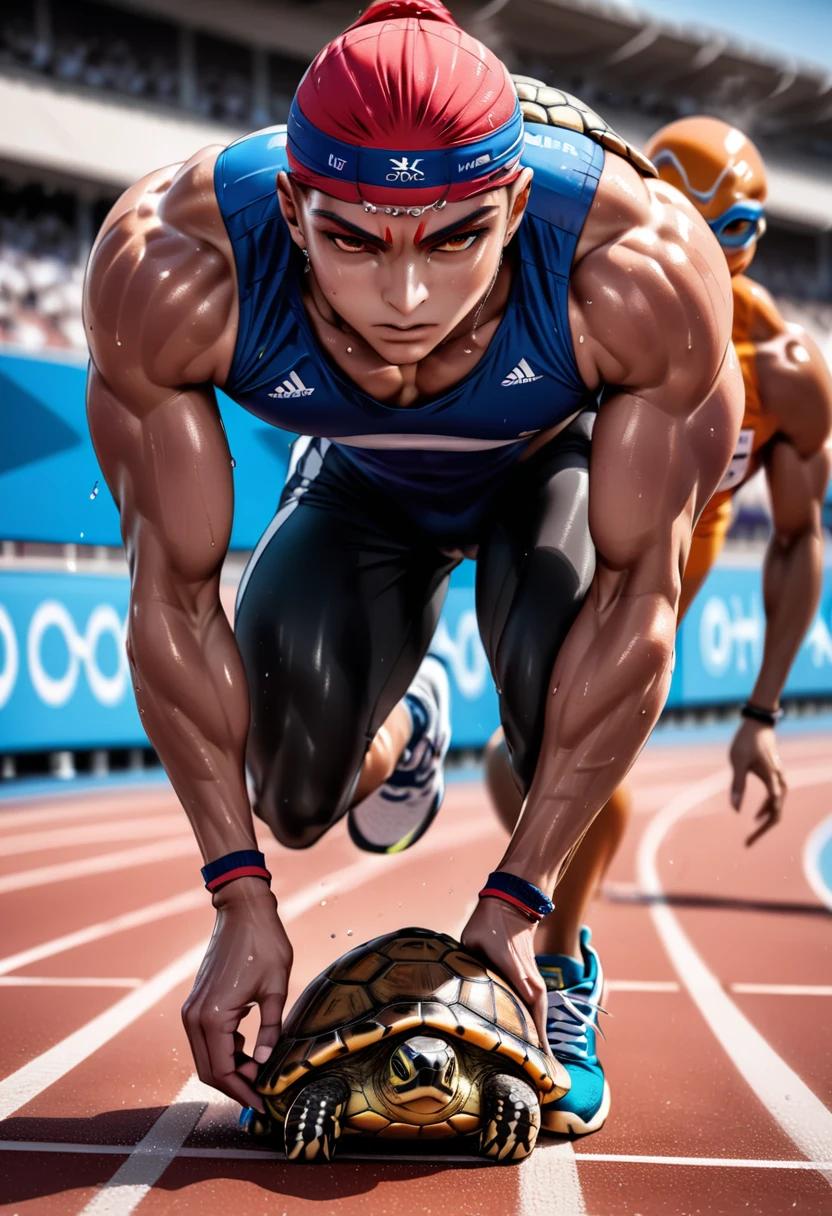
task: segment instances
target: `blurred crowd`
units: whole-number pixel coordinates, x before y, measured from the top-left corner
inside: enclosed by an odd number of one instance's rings
[[[30,350],[48,348],[84,350],[85,342],[81,314],[81,298],[84,262],[79,255],[77,236],[73,225],[57,212],[45,207],[40,213],[32,214],[31,210],[7,205],[0,214],[0,340]]]
[[[57,28],[49,39],[38,37],[33,24],[23,16],[7,12],[0,22],[0,62],[47,74],[61,81],[102,89],[108,89],[139,98],[175,101],[178,94],[178,71],[174,43],[169,48],[148,46],[118,35],[101,22],[96,33],[85,29]]]
[[[242,45],[223,43],[207,35],[197,34],[190,45],[190,70],[186,87],[183,81],[182,32],[177,26],[123,10],[105,9],[107,20],[101,18],[100,6],[79,0],[71,5],[53,4],[49,37],[39,36],[29,7],[13,0],[0,11],[0,65],[36,72],[68,84],[113,92],[145,102],[181,106],[198,115],[242,128],[261,126],[284,118],[293,89],[302,72],[301,63],[288,65],[289,84],[286,88],[287,64],[274,55],[269,58],[270,87],[267,103],[258,107],[254,101],[252,48]]]

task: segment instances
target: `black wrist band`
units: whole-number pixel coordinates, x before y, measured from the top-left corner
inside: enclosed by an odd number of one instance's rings
[[[539,888],[525,880],[507,872],[498,871],[490,874],[483,889],[479,893],[480,898],[491,897],[500,899],[514,906],[531,920],[537,922],[554,910],[554,904]]]
[[[742,707],[740,712],[743,718],[758,722],[774,728],[783,715],[782,708],[772,710],[755,705],[750,702],[746,702]]]
[[[228,883],[242,877],[256,877],[264,879],[270,885],[271,875],[265,864],[265,856],[258,850],[238,850],[208,863],[201,869],[206,888],[212,893]]]

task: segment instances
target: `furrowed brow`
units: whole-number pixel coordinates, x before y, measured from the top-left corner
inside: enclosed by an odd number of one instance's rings
[[[420,246],[431,245],[440,243],[472,223],[499,210],[496,205],[480,207],[462,219],[424,237],[418,242]]]
[[[315,217],[323,218],[335,223],[351,235],[374,244],[390,247],[390,243],[373,233],[368,232],[346,220],[336,213],[325,209],[311,208],[309,213]]]

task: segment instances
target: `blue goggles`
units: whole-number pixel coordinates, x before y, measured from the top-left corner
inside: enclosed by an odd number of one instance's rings
[[[746,249],[761,234],[764,215],[763,203],[753,200],[746,200],[735,203],[718,217],[707,222],[719,243],[725,249],[734,251]]]
[[[511,118],[488,136],[475,142],[449,149],[402,153],[396,150],[351,145],[324,134],[308,121],[294,99],[290,110],[287,126],[288,145],[293,154],[302,165],[315,174],[373,187],[431,188],[440,192],[457,183],[463,183],[494,174],[513,160],[519,159],[523,146],[523,123],[519,100]]]

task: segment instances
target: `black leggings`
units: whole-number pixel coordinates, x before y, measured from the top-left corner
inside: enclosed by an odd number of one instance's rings
[[[247,762],[255,787],[255,810],[284,845],[309,846],[346,812],[372,737],[406,691],[427,650],[439,618],[450,574],[457,562],[422,533],[329,441],[302,439],[296,442],[290,474],[276,515],[251,557],[238,591],[235,632],[246,670],[251,704]],[[480,631],[499,694],[500,713],[519,786],[525,791],[531,782],[541,742],[547,691],[557,653],[582,603],[594,573],[595,557],[588,526],[588,476],[592,412],[585,412],[528,461],[517,466],[495,498],[481,533],[477,562],[476,603]]]

